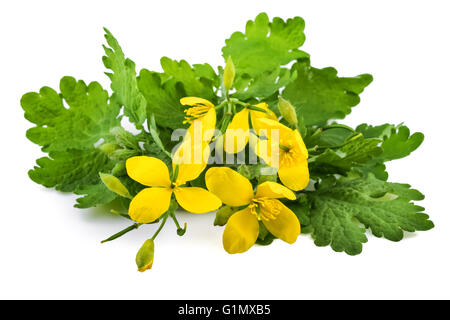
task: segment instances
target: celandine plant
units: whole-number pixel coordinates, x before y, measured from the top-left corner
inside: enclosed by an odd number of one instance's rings
[[[116,39],[105,28],[107,44],[103,61],[111,82],[111,95],[96,82],[88,84],[70,77],[61,78],[59,93],[48,87],[24,95],[20,101],[27,119],[36,125],[27,131],[27,137],[49,155],[37,160],[37,165],[28,173],[32,180],[47,187],[80,195],[75,206],[79,208],[88,208],[113,202],[117,208],[111,213],[133,221],[129,227],[103,241],[111,241],[145,224],[160,224],[153,236],[144,242],[136,256],[137,270],[142,271],[152,268],[155,239],[169,218],[175,222],[179,237],[186,233],[186,224],[181,228],[175,211],[179,207],[196,214],[217,211],[214,225],[224,226],[223,245],[228,254],[245,252],[255,244],[268,245],[276,238],[293,244],[301,232],[310,233],[317,246],[330,245],[333,250],[351,255],[359,254],[367,240],[366,232],[369,228],[373,235],[395,241],[402,240],[404,231],[429,230],[434,226],[421,207],[412,202],[423,199],[423,195],[406,184],[387,182],[386,162],[407,156],[423,142],[423,133],[411,134],[407,126],[387,124],[376,126],[362,124],[355,128],[336,123],[335,119],[343,119],[360,100],[359,95],[372,80],[372,75],[364,74],[350,78],[338,77],[335,68],[318,69],[311,66],[309,54],[298,49],[304,42],[304,21],[299,17],[285,21],[275,17],[271,22],[263,12],[253,21],[248,21],[245,33],[233,33],[222,50],[226,65],[215,70],[207,63],[191,65],[183,60],[178,62],[165,57],[161,59],[163,73],[142,69],[137,76],[134,62],[126,58]],[[126,116],[139,133],[134,135],[120,125]]]

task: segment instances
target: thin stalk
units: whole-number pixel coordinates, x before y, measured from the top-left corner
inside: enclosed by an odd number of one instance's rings
[[[142,223],[134,223],[134,224],[122,230],[108,238],[100,242],[103,243],[108,242],[114,240],[118,238],[135,229],[140,228],[138,227],[142,225]]]

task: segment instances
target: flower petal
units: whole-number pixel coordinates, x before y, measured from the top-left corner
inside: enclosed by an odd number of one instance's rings
[[[269,140],[273,137],[278,137],[280,141],[291,139],[293,132],[293,130],[277,121],[270,119],[260,117],[254,120],[256,128],[255,130],[258,135],[267,137]],[[274,132],[273,130],[277,130],[279,132]]]
[[[235,114],[231,122],[228,126],[225,135],[225,142],[224,146],[227,153],[237,153],[243,150],[247,144],[249,139],[249,112],[247,108],[245,108],[236,114]]]
[[[249,180],[237,172],[227,167],[213,167],[206,172],[205,179],[206,185],[209,191],[218,196],[222,201],[224,203],[230,206],[237,207],[248,204],[250,203],[253,196],[253,189]]]
[[[176,185],[182,185],[189,181],[196,179],[203,171],[206,168],[210,152],[209,144],[205,143],[198,143],[191,140],[185,140],[180,146],[174,154],[172,162],[173,171],[175,172],[177,164],[178,166],[178,175],[176,181]]]
[[[261,139],[262,138],[257,138],[256,143],[255,150],[254,150],[258,157],[262,158],[267,165],[270,166],[277,168],[279,163],[279,159],[280,153],[279,146],[276,141]],[[253,144],[252,142],[251,145]]]
[[[206,114],[192,122],[187,131],[187,133],[184,139],[186,140],[189,138],[195,140],[193,141],[198,141],[209,142],[212,138],[214,134],[214,130],[216,125],[216,112],[214,108],[211,108]]]
[[[268,181],[258,185],[256,192],[256,198],[265,197],[274,199],[279,198],[286,198],[290,200],[295,200],[296,198],[295,194],[290,190],[284,186],[275,182],[269,181]]]
[[[301,229],[299,221],[295,214],[288,208],[278,200],[271,200],[265,201],[265,205],[261,206],[260,211],[262,216],[269,214],[273,214],[273,212],[264,212],[267,210],[276,210],[277,212],[274,219],[262,219],[263,223],[270,232],[278,238],[286,242],[291,244],[295,242],[299,234]]]
[[[249,208],[246,208],[233,214],[229,219],[225,228],[223,235],[223,244],[224,248],[228,253],[232,254],[237,253],[241,253],[246,251],[255,243],[259,233],[259,225],[258,220],[256,216],[252,214]]]
[[[278,119],[274,112],[269,109],[267,103],[260,103],[254,106],[265,110],[266,112],[267,113],[263,112],[254,110],[250,110],[251,120],[252,125],[253,129],[257,132],[261,129],[260,125],[256,120],[261,118],[270,119],[276,121],[278,121]]]
[[[205,213],[213,211],[219,208],[222,204],[221,200],[216,196],[210,192],[202,188],[194,187],[184,187],[182,188],[176,188],[174,192],[177,202],[187,211],[194,213]]]
[[[194,106],[198,104],[204,105],[209,107],[212,108],[215,106],[209,101],[205,99],[197,97],[185,97],[180,99],[180,103],[183,105]]]
[[[279,177],[282,183],[289,188],[295,191],[303,190],[308,185],[309,181],[309,174],[308,163],[306,159],[304,160],[294,162],[291,166],[284,165],[279,167],[278,172]]]
[[[304,142],[298,130],[294,130],[294,136],[296,140],[297,144],[297,146],[296,146],[305,157],[308,158],[308,151]]]
[[[171,183],[168,169],[165,163],[159,159],[153,157],[143,156],[137,156],[129,158],[126,162],[126,168],[128,176],[134,180],[144,185],[149,186],[169,187]]]
[[[149,223],[154,221],[157,219],[165,212],[169,209],[170,201],[172,190],[168,188],[162,188],[154,187],[144,189],[137,194],[132,200],[129,207],[129,214],[132,219],[137,222],[142,223]]]

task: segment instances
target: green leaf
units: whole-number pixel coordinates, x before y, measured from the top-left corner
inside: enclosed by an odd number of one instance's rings
[[[117,195],[106,188],[106,186],[102,183],[92,185],[81,185],[73,192],[78,195],[83,195],[83,197],[76,199],[77,203],[74,207],[81,208],[87,208],[110,203],[117,198]]]
[[[418,131],[410,136],[410,131],[408,127],[404,126],[400,126],[396,129],[392,129],[390,136],[384,140],[382,144],[383,152],[381,156],[384,161],[389,161],[402,158],[407,156],[416,149],[420,146],[424,139],[424,135]]]
[[[60,96],[51,88],[43,87],[39,93],[31,92],[24,95],[21,100],[21,105],[25,112],[25,118],[37,125],[27,131],[27,137],[33,142],[43,147],[42,151],[62,151],[68,148],[77,149],[91,149],[100,139],[108,136],[111,128],[120,124],[119,113],[119,106],[113,103],[108,103],[108,93],[96,82],[92,82],[88,86],[82,81],[77,81],[71,77],[63,77],[60,82]],[[66,110],[64,103],[69,106]]]
[[[381,154],[370,161],[357,171],[365,174],[372,173],[378,178],[383,180],[387,180],[388,176],[384,162],[402,158],[407,156],[421,145],[424,139],[424,135],[419,132],[410,135],[410,131],[408,127],[401,125],[397,126],[390,124],[385,124],[377,126],[372,126],[365,124],[361,124],[356,129],[356,131],[362,133],[366,137],[376,137],[384,140],[381,145],[383,151]]]
[[[294,201],[286,201],[284,204],[291,210],[292,210],[297,217],[301,224],[302,228],[302,233],[304,233],[303,231],[303,227],[306,226],[310,225],[311,221],[310,220],[310,215],[311,205],[306,196],[301,196],[300,198]]]
[[[411,135],[409,128],[401,124],[397,126],[390,124],[385,124],[377,126],[373,126],[365,124],[361,124],[356,129],[356,131],[362,133],[366,137],[376,137],[384,140],[382,146],[384,150],[383,155],[379,157],[386,161],[388,161],[405,157],[418,148],[424,140],[424,134],[417,132]]]
[[[309,56],[304,52],[297,49],[305,42],[304,28],[305,24],[303,18],[297,17],[284,21],[276,16],[271,23],[266,13],[261,13],[256,17],[255,21],[247,21],[245,34],[240,32],[233,33],[231,37],[225,41],[227,45],[222,48],[223,56],[226,60],[230,55],[236,68],[237,74],[246,74],[252,77],[256,77],[268,71],[277,70],[280,66],[285,65],[294,60],[302,57]]]
[[[316,156],[311,156],[309,165],[312,175],[317,174],[345,174],[353,168],[355,167],[359,167],[368,162],[373,158],[382,153],[382,150],[379,146],[381,140],[375,138],[365,139],[361,137],[357,137],[338,149],[327,149],[322,153]]]
[[[213,100],[215,96],[211,80],[217,76],[212,68],[208,64],[200,65],[193,69],[186,60],[182,60],[178,62],[165,57],[161,58],[161,59],[161,65],[166,75],[175,80],[182,83],[184,87],[187,96],[194,96],[201,97],[208,100]]]
[[[329,129],[321,128],[312,134],[305,137],[304,142],[308,148],[312,148],[316,146],[322,148],[332,147],[336,147],[344,144],[354,133],[351,129],[344,126],[337,125],[337,127],[332,127],[332,124]]]
[[[147,116],[154,115],[157,123],[161,126],[173,129],[185,127],[187,126],[183,124],[185,114],[183,113],[184,107],[180,104],[179,100],[187,95],[183,87],[183,84],[172,78],[167,80],[163,83],[160,74],[144,69],[142,69],[138,78],[138,86],[147,101]]]
[[[106,68],[112,70],[112,73],[106,73],[111,80],[111,88],[114,92],[111,99],[118,102],[119,105],[124,106],[124,113],[137,128],[141,128],[146,118],[146,102],[144,97],[139,91],[137,86],[135,64],[132,60],[126,58],[119,44],[112,34],[105,28],[105,37],[107,42],[110,47],[103,46],[106,56],[103,56],[103,62]]]
[[[309,58],[299,60],[291,69],[297,73],[297,77],[294,81],[287,85],[281,96],[290,101],[296,109],[297,114],[302,115],[306,125],[324,124],[331,119],[342,119],[351,112],[351,108],[360,102],[359,94],[363,91],[366,86],[372,82],[372,76],[368,74],[363,74],[352,78],[338,77],[336,69],[330,67],[322,69],[318,69],[311,67]]]
[[[65,151],[53,151],[49,153],[49,157],[43,157],[37,160],[37,166],[28,172],[29,176],[33,181],[46,187],[54,187],[58,190],[67,192],[76,190],[83,185],[91,185],[100,183],[99,172],[108,172],[115,164],[108,158],[106,154],[97,149],[93,148],[91,149],[83,150],[69,149]]]
[[[395,129],[395,125],[389,124],[385,124],[377,126],[375,126],[369,125],[364,123],[360,125],[354,130],[360,133],[362,133],[365,138],[378,138],[382,139],[386,138],[390,136],[393,129]]]
[[[321,246],[331,245],[334,250],[339,252],[344,251],[351,255],[359,254],[362,250],[362,243],[367,242],[366,229],[370,228],[373,235],[395,241],[402,240],[404,231],[412,232],[418,230],[428,230],[433,228],[433,224],[423,212],[423,208],[415,205],[411,200],[423,200],[423,195],[406,184],[390,183],[376,179],[372,174],[366,177],[354,179],[350,178],[342,178],[338,180],[330,178],[320,183],[317,191],[307,195],[312,202],[311,221],[313,232],[312,236],[316,245]]]
[[[238,32],[233,33],[231,37],[226,40],[226,45],[222,50],[224,59],[231,57],[236,69],[236,77],[234,83],[236,91],[232,96],[242,100],[246,100],[253,97],[263,99],[268,97],[278,92],[278,90],[294,80],[296,76],[296,72],[281,67],[296,59],[308,57],[308,54],[297,49],[303,44],[305,39],[304,31],[304,22],[302,18],[298,17],[284,21],[276,16],[271,23],[268,17],[265,13],[261,13],[256,17],[255,21],[248,21],[245,34]]]
[[[272,71],[266,71],[254,77],[245,74],[238,76],[234,82],[234,86],[236,91],[232,96],[241,100],[246,100],[253,97],[257,97],[261,99],[269,97],[275,93],[281,88],[284,87],[295,79],[296,73],[284,68],[277,68]]]

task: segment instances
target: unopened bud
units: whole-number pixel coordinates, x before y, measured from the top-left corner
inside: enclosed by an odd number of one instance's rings
[[[131,198],[131,196],[128,190],[121,182],[118,178],[110,174],[100,173],[100,177],[105,186],[111,191],[123,197],[130,198]]]
[[[290,102],[284,99],[280,96],[279,95],[278,108],[280,112],[280,113],[287,122],[292,125],[297,125],[298,122],[297,117],[296,111],[295,109]]]
[[[125,161],[119,161],[113,168],[111,172],[114,176],[121,176],[126,175],[126,172]]]
[[[228,206],[223,206],[223,207],[219,209],[216,213],[215,221],[214,222],[214,226],[222,226],[226,225],[227,222],[231,215],[238,211],[236,210],[238,209]]]
[[[143,272],[152,268],[154,256],[154,241],[151,239],[147,239],[139,250],[136,256],[136,262],[138,269],[139,272]]]
[[[235,67],[231,58],[231,56],[228,57],[224,70],[223,77],[223,78],[225,89],[228,90],[232,87],[235,76]]]
[[[114,151],[118,149],[120,147],[116,144],[114,143],[105,143],[99,146],[99,148],[100,150],[108,155],[111,155]]]

